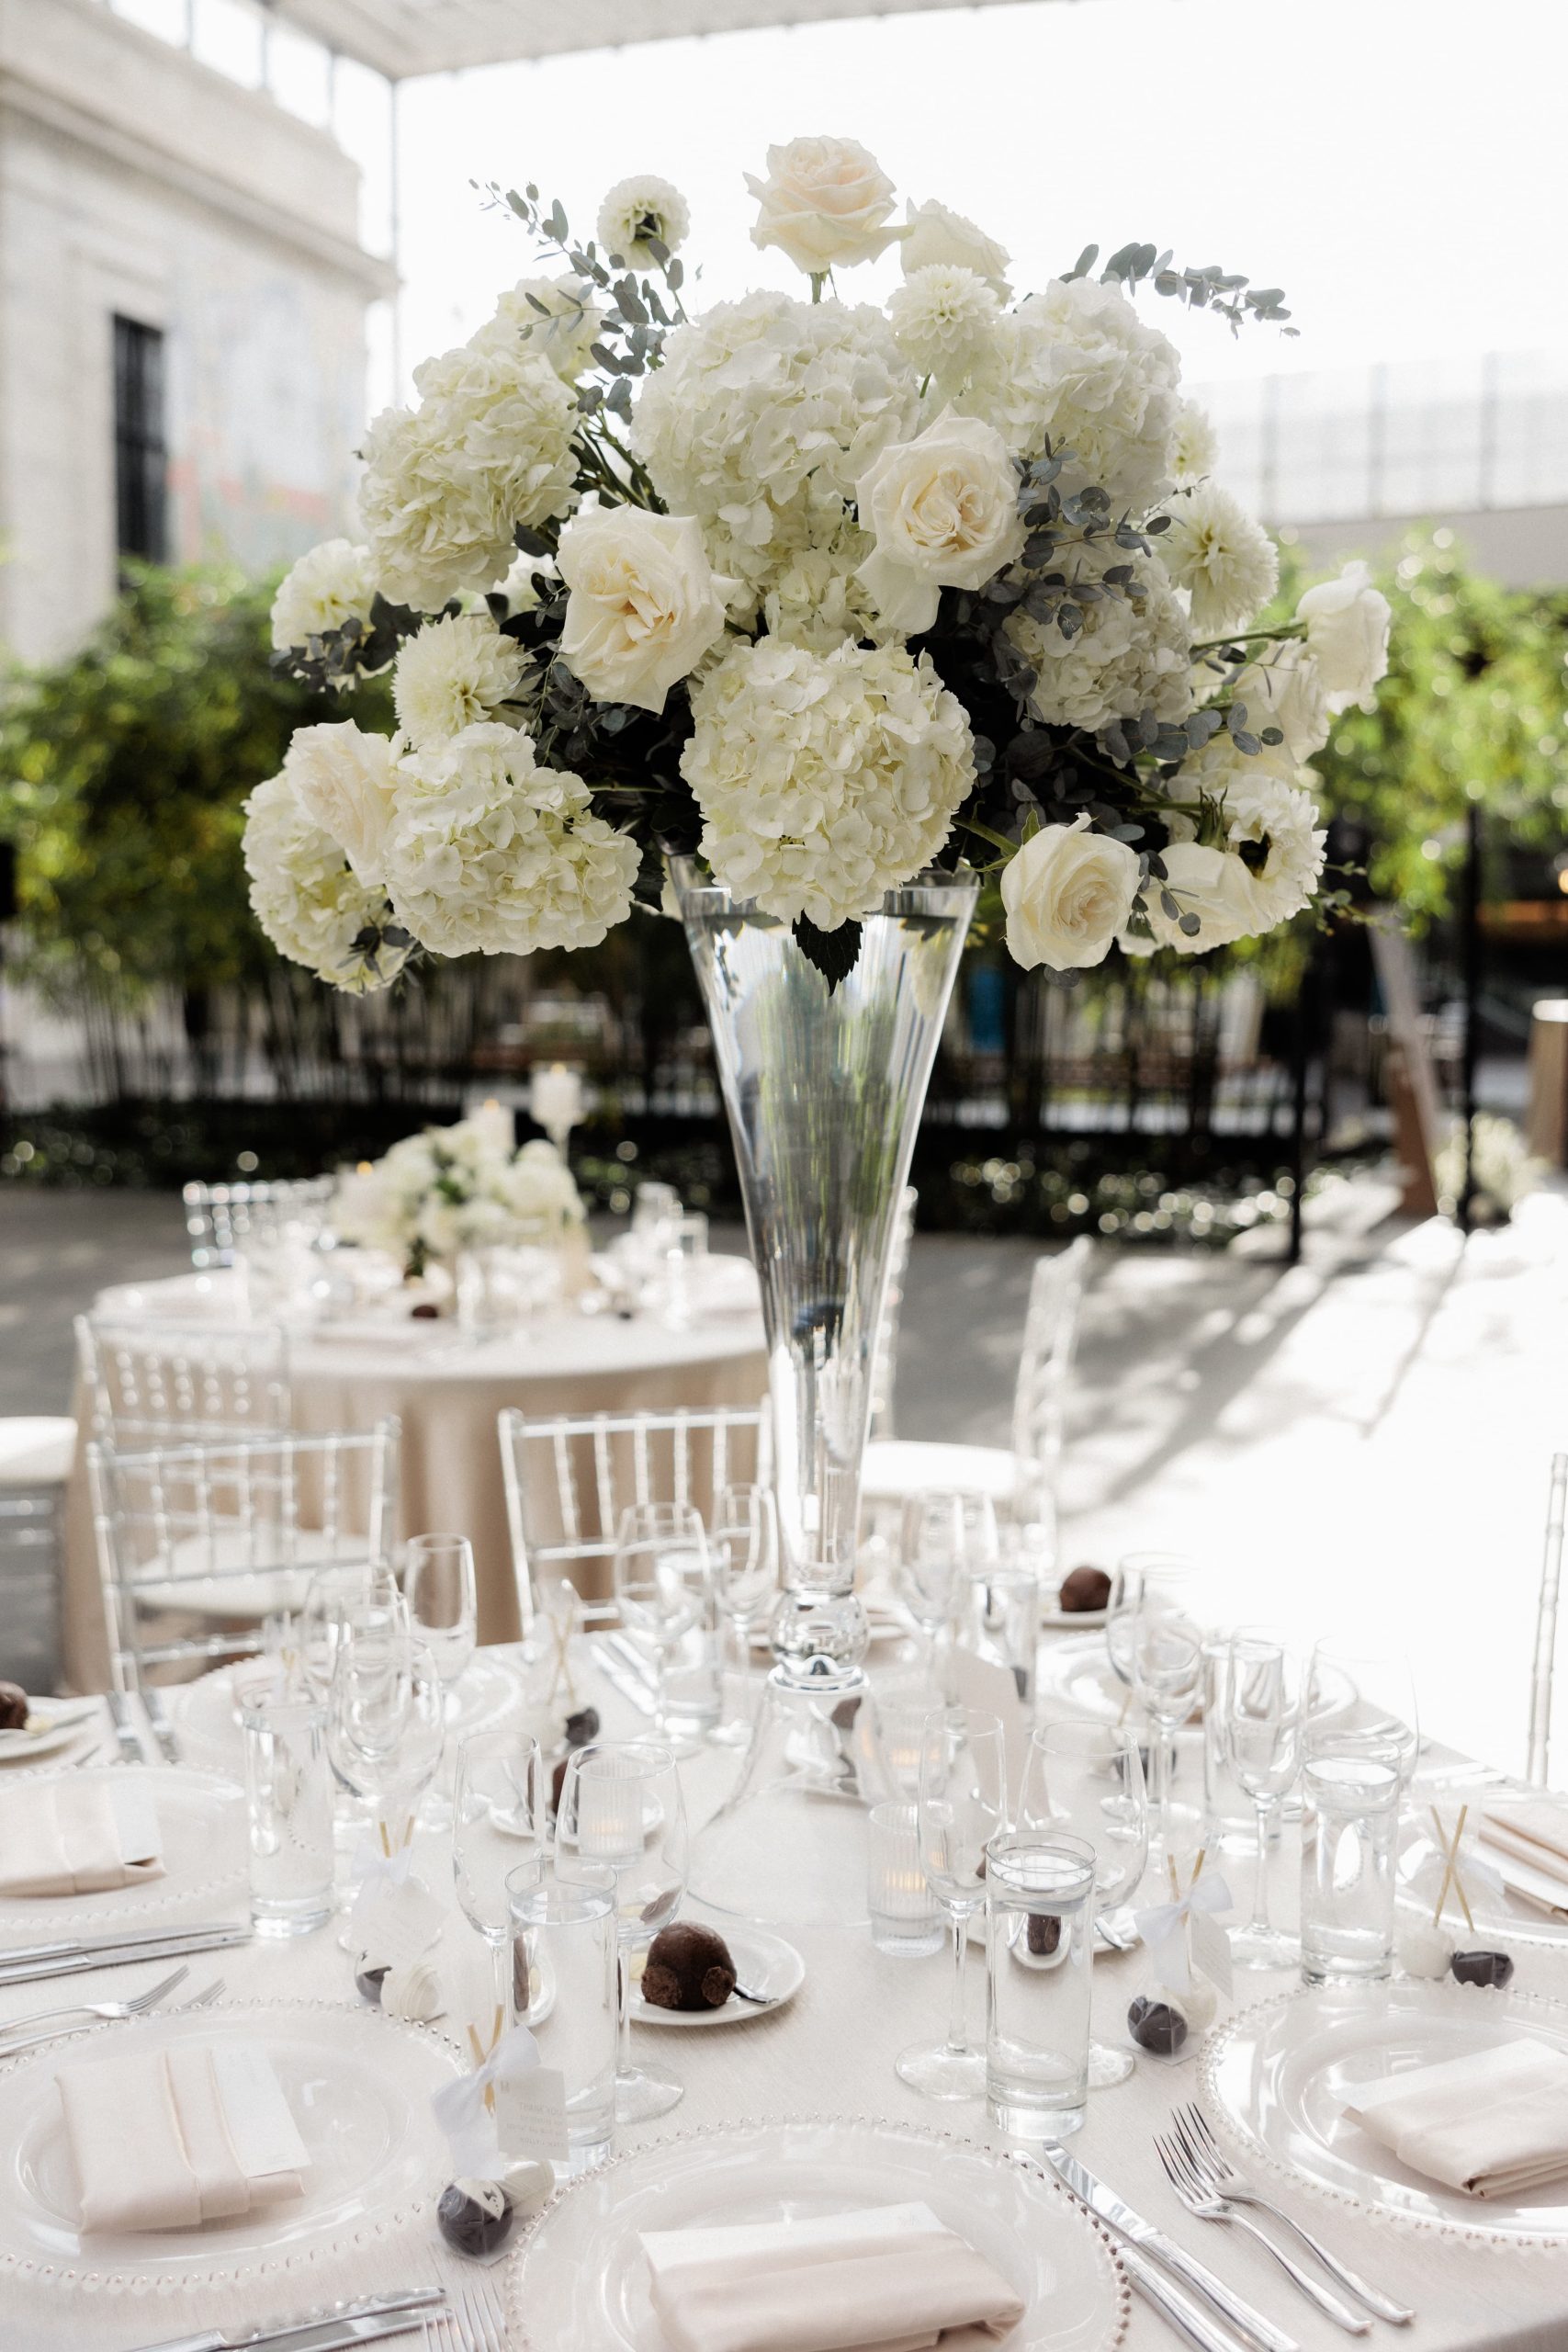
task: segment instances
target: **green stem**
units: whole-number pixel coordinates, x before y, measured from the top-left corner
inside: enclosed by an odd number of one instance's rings
[[[1010,860],[1021,845],[976,820],[961,817],[957,820],[963,829],[986,841],[1002,853],[1005,859]]]
[[[1190,650],[1194,655],[1220,649],[1227,645],[1266,641],[1280,641],[1301,637],[1303,633],[1296,624],[1291,623],[1267,628],[1259,628],[1243,632],[1233,632],[1226,636],[1196,643]]]

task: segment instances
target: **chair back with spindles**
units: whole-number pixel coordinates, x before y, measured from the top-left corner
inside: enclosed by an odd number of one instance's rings
[[[870,1382],[871,1403],[869,1435],[872,1440],[888,1440],[894,1436],[894,1396],[900,1317],[911,1249],[919,1195],[915,1186],[905,1187],[895,1218],[888,1274],[873,1351]]]
[[[1052,1510],[1065,1430],[1066,1409],[1081,1305],[1092,1261],[1093,1243],[1081,1236],[1065,1250],[1042,1257],[1034,1266],[1014,1398],[1012,1443],[1018,1469],[1013,1515],[1021,1520],[1047,1517]]]
[[[186,1229],[190,1238],[192,1262],[199,1272],[231,1265],[247,1240],[267,1245],[282,1240],[290,1228],[299,1229],[309,1238],[321,1232],[336,1192],[335,1177],[224,1183],[187,1182],[183,1189]]]
[[[1561,1577],[1564,1540],[1565,1511],[1568,1508],[1568,1453],[1557,1453],[1552,1457],[1531,1679],[1527,1753],[1527,1777],[1533,1785],[1548,1785]]]
[[[772,1471],[764,1408],[715,1407],[655,1412],[535,1418],[513,1407],[501,1410],[498,1426],[521,1627],[525,1635],[535,1621],[536,1583],[547,1574],[567,1577],[591,1604],[608,1599],[617,1529],[625,1510],[635,1504],[660,1501],[692,1502],[706,1518],[718,1493],[728,1484],[768,1481]]]
[[[286,1334],[277,1325],[230,1323],[166,1324],[148,1318],[111,1319],[96,1312],[75,1321],[79,1369],[88,1397],[92,1434],[124,1454],[163,1446],[213,1443],[288,1430],[290,1408]]]

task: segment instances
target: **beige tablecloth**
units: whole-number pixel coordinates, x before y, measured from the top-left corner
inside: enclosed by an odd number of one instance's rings
[[[498,1411],[511,1405],[535,1416],[665,1410],[677,1407],[756,1406],[767,1391],[767,1366],[760,1310],[716,1313],[676,1329],[649,1316],[628,1319],[567,1307],[538,1319],[525,1337],[464,1346],[449,1323],[399,1322],[374,1335],[362,1325],[339,1337],[329,1328],[299,1336],[288,1351],[294,1423],[300,1430],[367,1430],[380,1417],[396,1414],[401,1422],[400,1532],[464,1532],[475,1544],[481,1642],[515,1638],[518,1620],[496,1427]],[[65,1671],[71,1689],[101,1689],[109,1678],[85,1464],[80,1449],[65,1501],[63,1628]],[[155,1319],[165,1285],[148,1283],[137,1293],[144,1312]],[[88,1428],[89,1401],[79,1394],[74,1403],[81,1429]],[[179,1306],[183,1277],[167,1286]]]

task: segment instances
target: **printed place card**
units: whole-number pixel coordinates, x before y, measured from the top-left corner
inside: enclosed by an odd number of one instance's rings
[[[495,2126],[503,2158],[532,2157],[565,2162],[570,2154],[567,2122],[565,2076],[559,2070],[534,2064],[493,2084]]]
[[[419,1878],[411,1876],[399,1883],[389,1876],[374,1875],[362,1889],[350,1916],[350,1930],[370,1964],[401,1969],[422,1956],[441,1934],[446,1916],[445,1907]]]

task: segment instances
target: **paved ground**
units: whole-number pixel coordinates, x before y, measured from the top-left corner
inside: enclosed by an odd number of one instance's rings
[[[1104,1251],[1086,1306],[1064,1480],[1066,1547],[1071,1557],[1108,1561],[1133,1545],[1182,1549],[1211,1566],[1213,1617],[1287,1623],[1304,1639],[1332,1630],[1410,1650],[1430,1726],[1508,1763],[1521,1760],[1528,1669],[1550,1453],[1568,1443],[1568,1188],[1535,1195],[1505,1232],[1462,1240],[1450,1227],[1397,1220],[1388,1186],[1363,1177],[1314,1204],[1305,1263],[1283,1269],[1278,1234],[1254,1236],[1226,1253]],[[0,1192],[0,1412],[62,1411],[70,1396],[70,1318],[103,1283],[175,1271],[186,1262],[177,1202],[168,1196],[30,1194]],[[918,1240],[906,1306],[897,1408],[900,1434],[1003,1442],[1034,1246],[925,1236]],[[48,1628],[9,1593],[0,1621],[0,1672],[36,1668]]]

